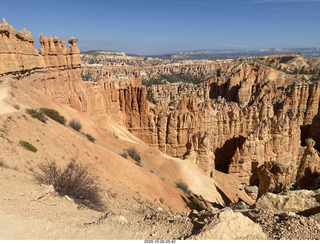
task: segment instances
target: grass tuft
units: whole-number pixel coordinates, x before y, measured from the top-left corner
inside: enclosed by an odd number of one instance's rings
[[[26,149],[35,153],[36,151],[37,153],[37,148],[35,147],[31,144],[29,142],[20,140],[19,143],[20,145]]]

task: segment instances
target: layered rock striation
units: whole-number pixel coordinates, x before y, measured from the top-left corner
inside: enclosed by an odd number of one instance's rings
[[[71,37],[69,40],[70,47],[68,49],[64,40],[60,40],[56,37],[52,38],[50,35],[49,38],[43,36],[43,34],[40,35],[41,51],[42,55],[41,56],[33,44],[34,40],[30,32],[25,29],[22,31],[17,31],[3,19],[0,25],[0,75],[5,75],[18,73],[18,75],[31,72],[42,69],[55,68],[67,69],[78,68],[81,66],[80,51],[76,45],[77,39]]]
[[[298,169],[301,165],[305,149],[304,141],[312,135],[318,140],[317,134],[318,128],[317,118],[319,111],[319,82],[315,81],[305,80],[305,76],[288,74],[259,63],[255,60],[251,63],[240,61],[232,66],[225,69],[220,69],[219,76],[200,85],[184,84],[178,83],[152,86],[149,90],[159,102],[156,107],[150,109],[148,128],[129,128],[132,132],[145,140],[171,156],[190,159],[194,162],[205,172],[212,175],[212,170],[216,169],[239,176],[246,184],[259,185],[258,170],[265,162],[273,161],[291,168],[285,184],[294,184]],[[316,177],[318,171],[313,170],[311,174]]]
[[[55,100],[63,104],[66,104],[90,116],[103,113],[109,113],[125,112],[128,116],[127,121],[123,121],[130,126],[139,126],[143,127],[146,123],[148,107],[146,101],[146,89],[142,87],[140,78],[135,74],[126,82],[118,81],[105,77],[96,83],[83,82],[81,78],[81,61],[79,48],[76,46],[77,39],[72,37],[68,40],[69,46],[67,49],[65,40],[61,40],[56,37],[46,37],[41,33],[39,39],[41,46],[41,55],[33,45],[34,40],[30,32],[25,29],[22,31],[17,31],[3,19],[0,28],[0,77],[11,77],[15,79],[30,83],[31,86],[40,90],[50,98]]]

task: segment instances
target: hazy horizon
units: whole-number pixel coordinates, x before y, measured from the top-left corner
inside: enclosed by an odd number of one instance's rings
[[[130,54],[143,55],[157,55],[181,52],[187,52],[208,49],[236,49],[299,48],[320,47],[320,34],[319,30],[320,18],[320,0],[211,0],[161,0],[139,0],[131,1],[127,0],[107,1],[95,0],[89,1],[33,0],[27,1],[19,0],[3,1],[0,11],[1,17],[6,19],[10,25],[19,30],[26,28],[31,32],[35,40],[35,46],[39,47],[38,37],[41,32],[46,36],[52,35],[64,39],[74,36],[79,39],[78,46],[82,52],[92,50],[108,50],[123,51]]]
[[[126,55],[145,56],[158,56],[171,55],[181,53],[212,53],[217,54],[220,52],[226,51],[241,52],[252,52],[259,51],[263,52],[265,49],[265,51],[269,51],[277,49],[278,49],[279,53],[281,49],[285,50],[287,49],[291,50],[292,49],[320,49],[320,47],[302,47],[304,48],[298,47],[287,48],[279,47],[272,47],[268,48],[250,49],[213,49],[209,50],[209,49],[204,50],[198,49],[200,50],[184,50],[164,53],[152,54],[146,54],[148,55],[141,54],[129,53],[125,52],[126,54]],[[81,53],[85,53],[91,51],[100,51],[119,52],[123,52],[125,51],[120,50],[100,49],[92,49],[90,50],[83,50],[85,51],[80,50]]]

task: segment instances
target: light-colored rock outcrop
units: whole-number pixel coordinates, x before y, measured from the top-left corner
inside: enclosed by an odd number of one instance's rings
[[[258,169],[257,174],[258,172],[259,184],[259,195],[262,195],[267,192],[282,191],[289,190],[295,181],[296,179],[296,169],[295,165],[292,165],[282,164],[272,161],[268,162],[266,162],[261,166]]]
[[[144,87],[141,87],[141,81],[136,74],[126,82],[116,81],[105,77],[95,84],[82,82],[80,68],[81,64],[80,53],[79,49],[76,44],[77,39],[72,37],[68,40],[69,48],[67,48],[64,40],[61,40],[56,37],[46,37],[41,33],[39,39],[41,46],[41,56],[33,44],[34,40],[30,32],[26,31],[25,29],[21,32],[16,30],[4,20],[0,26],[0,77],[12,76],[29,83],[33,87],[43,91],[49,98],[70,106],[90,116],[103,113],[109,114],[121,112],[127,113],[127,120],[121,121],[121,123],[126,124],[130,127],[144,127],[147,122],[148,105],[146,102],[146,91]]]
[[[263,232],[261,227],[245,216],[239,212],[234,212],[231,208],[226,208],[213,217],[198,233],[193,235],[190,239],[193,240],[264,240],[268,238]]]
[[[79,68],[81,64],[80,52],[76,44],[77,39],[71,37],[69,40],[70,47],[67,48],[64,40],[60,40],[56,37],[52,38],[51,35],[49,38],[45,37],[41,34],[40,36],[41,50],[42,55],[40,55],[37,49],[33,46],[34,40],[30,32],[25,29],[22,31],[17,31],[3,19],[0,25],[0,75],[20,73],[19,74],[33,72],[38,69],[59,68],[64,69]]]
[[[315,208],[320,206],[319,197],[319,191],[302,190],[297,191],[289,191],[282,195],[275,194],[271,193],[267,193],[258,199],[253,208],[263,209],[276,210],[296,212],[300,212],[309,209]]]

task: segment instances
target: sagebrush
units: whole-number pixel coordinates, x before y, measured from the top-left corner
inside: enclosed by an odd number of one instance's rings
[[[88,140],[92,142],[96,141],[95,140],[95,138],[93,136],[88,133],[86,134],[85,134]]]
[[[126,150],[126,151],[130,157],[134,160],[140,165],[141,163],[141,159],[138,151],[133,147],[129,148]]]
[[[69,122],[69,126],[75,130],[78,131],[80,131],[82,127],[82,124],[77,119],[73,119]]]
[[[65,117],[61,115],[60,114],[59,112],[53,109],[45,108],[41,108],[40,111],[42,113],[48,117],[63,125],[65,125],[66,121]]]
[[[127,159],[128,155],[126,152],[124,152],[119,155],[121,156],[126,159]]]
[[[13,107],[18,110],[20,110],[20,105],[16,104],[13,104]]]
[[[104,211],[104,205],[101,198],[99,194],[100,190],[97,182],[98,178],[92,175],[89,170],[88,166],[85,166],[74,161],[71,161],[65,168],[61,168],[57,166],[55,161],[47,162],[37,165],[41,173],[35,173],[34,177],[40,184],[53,185],[55,190],[61,197],[66,195],[72,198],[77,204],[81,204],[95,210],[100,211]]]
[[[46,123],[47,119],[44,114],[40,111],[36,109],[26,109],[26,112],[32,117],[39,120],[40,121],[44,123]]]

